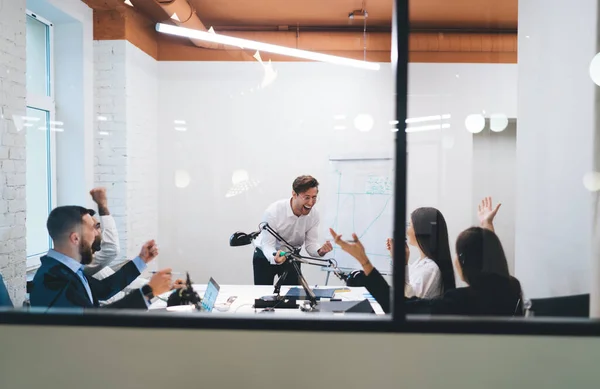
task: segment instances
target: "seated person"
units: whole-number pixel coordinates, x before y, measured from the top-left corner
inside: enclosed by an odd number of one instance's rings
[[[94,257],[92,263],[84,267],[84,273],[99,280],[105,279],[115,273],[111,266],[117,268],[123,264],[118,261],[120,250],[119,241],[119,237],[115,221],[109,210],[106,192],[106,189],[99,187],[91,190],[90,194],[94,202],[97,204],[99,217],[96,219],[94,210],[88,210],[94,221],[95,227],[98,231],[98,235],[92,247]],[[142,288],[148,281],[146,278],[138,277],[124,290],[129,291]],[[101,305],[109,304],[122,298],[126,295],[124,291],[121,291],[106,301],[100,301]]]
[[[462,232],[457,239],[456,246],[457,257],[456,264],[459,274],[469,287],[458,288],[445,292],[441,298],[433,299],[422,299],[414,298],[405,300],[406,313],[422,313],[466,315],[492,315],[507,316],[522,315],[522,296],[520,282],[509,275],[507,261],[500,241],[494,232],[492,222],[499,206],[492,210],[491,199],[487,198],[483,210],[480,205],[480,220],[486,228],[472,227]],[[379,272],[371,264],[362,245],[354,233],[353,237],[356,243],[346,242],[332,230],[330,230],[335,242],[345,251],[356,258],[363,267],[365,275],[364,280],[365,286],[380,304],[386,313],[390,313],[390,288]],[[406,249],[407,259],[409,253]]]
[[[407,243],[417,248],[420,254],[419,259],[409,264],[406,258],[405,277],[405,297],[432,298],[441,296],[445,292],[455,288],[455,278],[449,243],[447,224],[443,215],[439,210],[429,207],[416,208],[412,213],[406,229]],[[393,257],[393,240],[388,238],[386,246]]]
[[[154,241],[149,241],[143,246],[139,256],[125,264],[121,269],[111,276],[100,281],[85,275],[83,271],[84,266],[92,262],[92,245],[98,233],[88,209],[77,206],[64,206],[55,208],[48,217],[47,228],[55,249],[49,251],[47,255],[41,258],[41,266],[35,274],[30,299],[31,307],[62,308],[93,308],[99,306],[99,300],[109,299],[128,285],[146,268],[146,264],[156,257],[158,251]],[[164,269],[154,275],[146,287],[127,294],[124,298],[105,307],[112,308],[130,308],[147,309],[151,297],[170,291],[172,284],[170,269]]]

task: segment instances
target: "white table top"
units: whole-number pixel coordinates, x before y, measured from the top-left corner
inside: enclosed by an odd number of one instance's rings
[[[263,309],[253,309],[254,300],[263,296],[273,296],[273,286],[239,285],[221,285],[219,293],[212,314],[259,313]],[[326,289],[339,288],[334,297],[343,301],[361,301],[368,297],[376,314],[383,315],[384,313],[380,306],[371,296],[364,287],[330,287],[322,286],[313,289]],[[289,315],[294,316],[311,314],[311,312],[304,312],[299,309],[275,309],[275,313],[279,315]],[[166,299],[170,293],[163,295],[149,307],[150,310],[159,309],[163,309],[167,307]],[[206,284],[193,284],[194,289],[202,298],[206,288]],[[192,306],[183,306],[179,307],[169,307],[169,310],[188,311],[192,310]],[[292,286],[282,286],[280,295],[285,295]],[[233,296],[237,297],[234,302],[228,305],[226,300]],[[297,303],[301,304],[300,299]]]

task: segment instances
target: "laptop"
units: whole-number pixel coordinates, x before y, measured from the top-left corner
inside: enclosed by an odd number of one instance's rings
[[[219,284],[211,277],[208,284],[204,295],[201,302],[201,311],[208,312],[212,312],[218,295],[220,290]]]

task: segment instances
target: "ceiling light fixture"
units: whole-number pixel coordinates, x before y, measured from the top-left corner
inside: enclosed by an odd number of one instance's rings
[[[227,36],[219,34],[169,25],[161,23],[156,23],[156,30],[162,33],[190,38],[232,46],[237,46],[246,49],[251,49],[316,61],[355,67],[370,70],[379,70],[381,64],[319,53],[255,41]]]

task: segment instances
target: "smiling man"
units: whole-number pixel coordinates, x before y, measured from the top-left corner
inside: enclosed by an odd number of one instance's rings
[[[270,205],[265,212],[262,222],[267,222],[271,228],[278,232],[280,236],[296,248],[303,245],[310,256],[322,257],[332,250],[332,244],[328,241],[319,248],[318,238],[319,215],[313,208],[317,200],[319,182],[312,176],[300,176],[293,181],[292,188],[292,197],[278,201]],[[256,240],[253,260],[254,276],[254,285],[273,285],[275,275],[281,276],[284,271],[284,266],[279,266],[285,262],[286,256],[279,256],[281,244],[270,234],[263,230]],[[283,284],[288,285],[299,285],[298,276],[294,272],[290,272]]]

